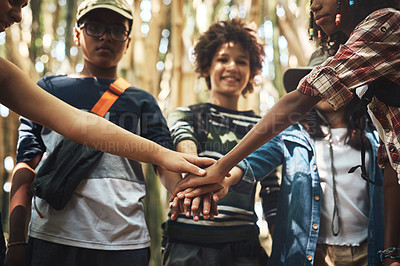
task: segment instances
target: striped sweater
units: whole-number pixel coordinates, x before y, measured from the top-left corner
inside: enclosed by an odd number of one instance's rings
[[[174,221],[168,220],[164,225],[164,235],[169,239],[173,240],[199,244],[220,243],[258,239],[259,230],[256,224],[257,217],[254,211],[254,205],[255,183],[251,189],[239,192],[230,189],[229,193],[222,199],[218,201],[218,205],[219,215],[213,220],[205,220],[200,217],[200,221],[195,222],[191,216],[189,218],[182,214]],[[204,146],[204,150],[198,150],[199,156],[210,157],[210,158],[219,159],[232,149],[258,121],[261,118],[252,111],[237,111],[228,109],[208,103],[207,104],[208,110],[206,118],[208,121],[208,129],[207,140]],[[175,147],[180,141],[187,140],[191,140],[198,143],[197,135],[194,131],[192,110],[188,107],[181,107],[170,114],[168,121]]]

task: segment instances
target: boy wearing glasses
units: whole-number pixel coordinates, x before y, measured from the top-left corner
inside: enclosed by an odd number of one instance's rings
[[[95,170],[79,184],[72,197],[63,210],[57,211],[40,198],[35,198],[36,207],[44,217],[40,218],[38,212],[33,209],[27,249],[22,245],[10,248],[8,255],[23,260],[27,251],[28,264],[42,266],[69,265],[147,265],[150,257],[150,240],[145,220],[142,199],[145,195],[145,181],[140,163],[120,157],[105,153]],[[131,7],[123,0],[85,0],[79,5],[77,13],[77,26],[74,33],[75,44],[81,47],[84,57],[84,67],[82,72],[73,75],[53,76],[42,78],[38,83],[42,88],[66,102],[80,109],[90,110],[114,80],[118,79],[117,70],[118,64],[130,44],[129,36],[133,21]],[[168,128],[155,99],[148,93],[131,86],[120,96],[104,117],[110,121],[130,131],[155,142],[165,147],[172,148],[172,143]],[[22,117],[17,159],[18,163],[27,163],[34,169],[38,165],[43,154],[51,152],[61,137],[52,131]],[[180,175],[157,168],[157,170],[168,190],[172,190],[176,182],[181,179]]]

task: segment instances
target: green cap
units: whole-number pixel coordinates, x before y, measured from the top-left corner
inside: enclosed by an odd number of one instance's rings
[[[132,9],[130,5],[124,0],[83,0],[77,9],[77,14],[76,18],[78,22],[84,15],[93,10],[102,8],[111,10],[121,15],[130,20],[133,20]]]

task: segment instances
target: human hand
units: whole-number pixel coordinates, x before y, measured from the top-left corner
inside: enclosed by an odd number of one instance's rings
[[[208,167],[216,162],[214,159],[203,157],[199,157],[189,154],[182,153],[180,152],[170,151],[170,154],[161,157],[158,165],[163,168],[170,171],[181,173],[189,173],[195,175],[202,176],[207,172],[203,168]]]
[[[231,175],[227,172],[225,173],[220,170],[218,166],[218,162],[205,169],[207,173],[203,176],[198,176],[190,174],[188,175],[183,179],[178,182],[175,187],[174,191],[170,197],[170,201],[172,201],[175,196],[176,196],[178,192],[184,191],[186,188],[193,187],[193,188],[204,185],[217,183],[224,179],[225,176]],[[213,191],[208,191],[211,192]]]
[[[8,248],[6,254],[4,264],[6,266],[26,266],[27,249],[26,245],[16,245],[18,246],[13,246]]]
[[[212,196],[212,200],[215,202],[224,197],[228,192],[231,185],[229,181],[230,177],[225,177],[222,181],[214,184],[212,184],[200,186],[190,190],[181,191],[177,193],[177,197],[182,199],[183,198],[187,199],[189,198],[193,198],[206,194],[211,194]]]
[[[186,204],[191,207],[191,211],[193,212],[193,220],[195,221],[199,221],[200,217],[201,213],[202,214],[204,219],[209,219],[209,218],[213,220],[218,214],[218,209],[216,203],[212,198],[212,194],[211,193],[207,193],[193,198],[193,199],[189,198],[185,198],[184,200],[184,204]]]
[[[172,200],[171,215],[171,220],[175,220],[180,213],[185,213],[186,217],[190,217],[193,211],[193,220],[197,222],[202,214],[204,219],[210,219],[208,218],[214,219],[215,216],[218,215],[218,211],[217,206],[215,202],[211,197],[211,193],[207,194],[201,195],[193,198],[193,200],[190,198],[180,197],[176,197]],[[189,193],[194,190],[192,188],[188,188],[181,194]]]

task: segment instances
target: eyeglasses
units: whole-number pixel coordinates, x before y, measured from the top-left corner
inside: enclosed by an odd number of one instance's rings
[[[129,31],[122,27],[106,27],[100,24],[92,23],[84,23],[84,24],[80,26],[80,28],[84,28],[87,35],[93,37],[102,37],[107,31],[110,35],[112,40],[114,41],[123,42],[127,40],[128,39]]]

